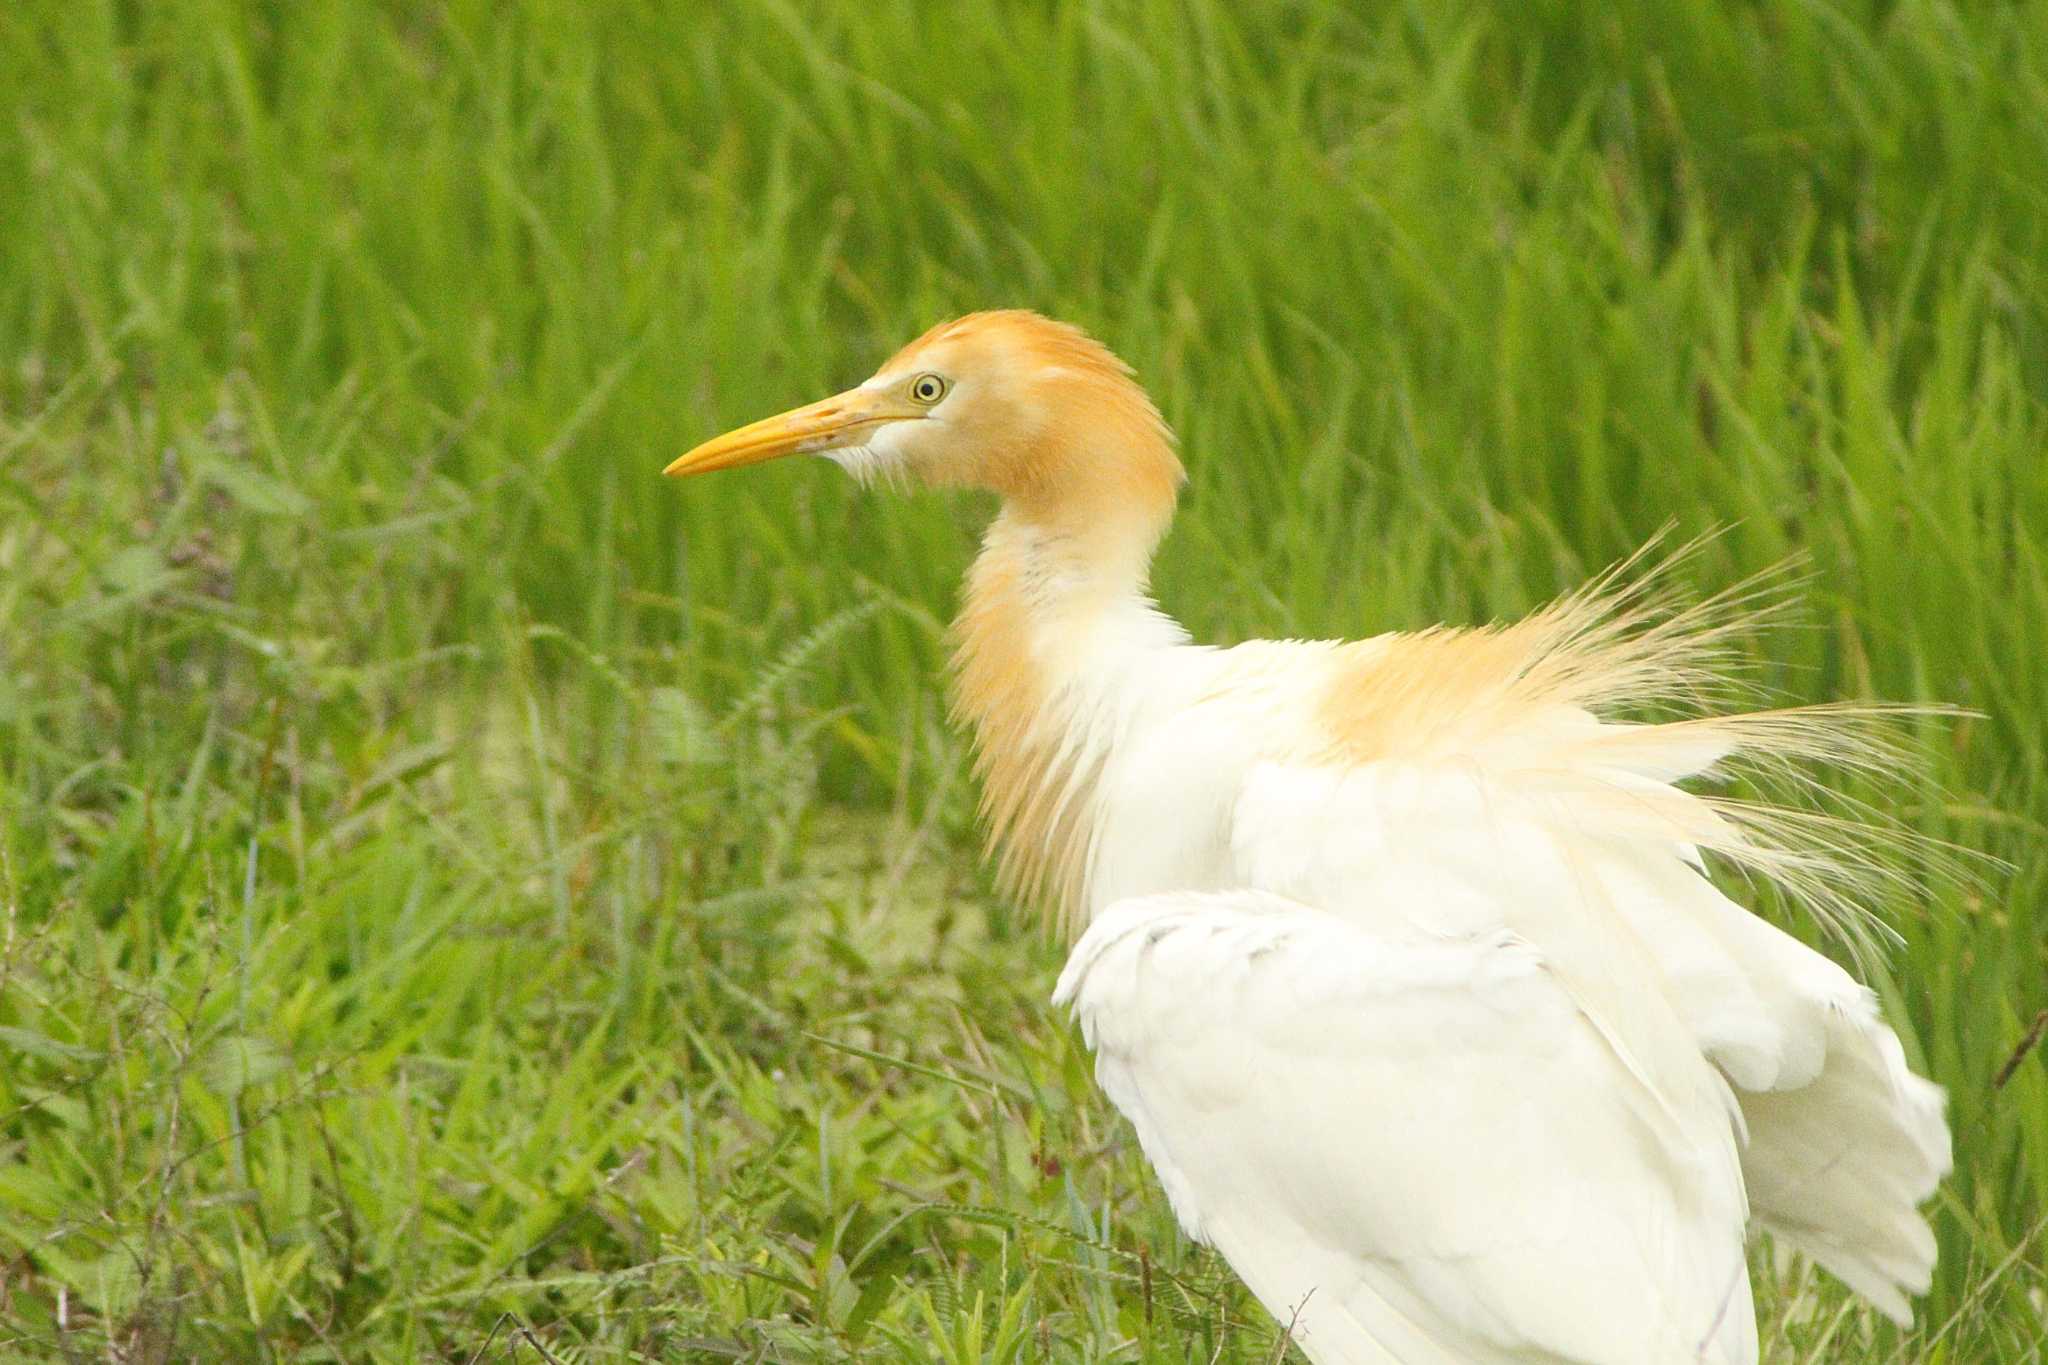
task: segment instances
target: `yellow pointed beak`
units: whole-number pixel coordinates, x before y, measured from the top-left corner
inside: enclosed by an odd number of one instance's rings
[[[663,471],[667,476],[682,477],[743,466],[793,454],[814,453],[861,444],[876,428],[889,422],[923,417],[926,410],[886,391],[857,388],[747,425],[704,442],[670,463]]]

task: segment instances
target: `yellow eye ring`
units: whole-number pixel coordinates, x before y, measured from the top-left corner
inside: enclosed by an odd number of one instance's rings
[[[944,397],[949,387],[948,382],[940,375],[933,373],[920,374],[912,380],[908,389],[909,395],[914,401],[927,406],[934,405]]]

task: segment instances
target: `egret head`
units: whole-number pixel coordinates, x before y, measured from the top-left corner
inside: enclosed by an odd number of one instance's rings
[[[1119,510],[1170,511],[1182,473],[1169,430],[1125,363],[1078,329],[1023,310],[974,313],[935,327],[899,351],[859,387],[715,437],[675,460],[664,472],[681,477],[796,454],[822,454],[862,480],[989,489],[1026,515],[1084,514]]]

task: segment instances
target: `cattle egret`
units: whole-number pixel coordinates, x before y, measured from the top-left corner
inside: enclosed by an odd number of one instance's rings
[[[857,388],[709,440],[667,466],[677,476],[816,452],[866,481],[975,486],[1000,495],[955,624],[955,710],[974,735],[987,832],[1007,892],[1042,904],[1074,945],[1056,990],[1098,1055],[1098,1081],[1130,1123],[1187,1235],[1220,1251],[1313,1362],[1755,1362],[1759,1350],[1744,1250],[1747,1227],[1770,1229],[1901,1323],[1930,1278],[1936,1242],[1917,1208],[1951,1166],[1942,1091],[1911,1072],[1872,995],[1834,962],[1736,904],[1705,875],[1711,858],[1842,909],[1865,868],[1849,822],[1678,784],[1817,760],[1873,769],[1886,758],[1866,707],[1723,712],[1711,707],[1730,634],[1753,615],[1740,591],[1686,607],[1638,563],[1509,626],[1211,648],[1195,645],[1148,597],[1148,566],[1184,479],[1170,431],[1125,364],[1079,330],[1027,312],[998,310],[933,327]]]

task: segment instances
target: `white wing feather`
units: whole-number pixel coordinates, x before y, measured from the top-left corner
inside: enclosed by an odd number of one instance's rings
[[[1294,717],[1306,710],[1322,646],[1269,644],[1185,657],[1194,682],[1163,689],[1177,700],[1120,747],[1106,777],[1091,883],[1100,924],[1111,901],[1171,890],[1268,892],[1348,925],[1382,955],[1466,947],[1509,935],[1540,953],[1546,985],[1601,1042],[1622,1078],[1602,1094],[1618,1131],[1649,1132],[1669,1161],[1690,1163],[1700,1197],[1724,1201],[1700,1226],[1740,1226],[1746,1212],[1901,1321],[1930,1278],[1935,1242],[1918,1209],[1951,1165],[1940,1089],[1912,1075],[1869,994],[1835,964],[1728,899],[1705,877],[1699,847],[1727,833],[1716,809],[1673,783],[1726,757],[1729,740],[1695,728],[1614,726],[1572,706],[1523,711],[1510,724],[1469,730],[1438,751],[1364,764],[1316,757]],[[1253,1231],[1217,1243],[1274,1314],[1285,1321],[1295,1302],[1282,1288],[1303,1274],[1282,1234]],[[1245,1146],[1235,1160],[1161,1171],[1179,1209],[1205,1208],[1206,1182],[1278,1178],[1266,1165],[1313,1157]],[[1191,1115],[1149,1113],[1129,1064],[1104,1056],[1104,1082],[1156,1155]],[[1426,1165],[1388,1168],[1420,1218],[1445,1192]],[[1457,1057],[1440,1049],[1384,1083],[1441,1091]],[[1463,1158],[1481,1169],[1512,1144],[1499,1126],[1470,1138]],[[1347,1066],[1335,1053],[1319,1061],[1318,1085],[1341,1095]],[[1260,1072],[1244,1070],[1247,1106],[1266,1102]],[[1353,1172],[1312,1166],[1329,1196]],[[1366,1333],[1407,1329],[1359,1310]],[[1096,1029],[1117,1030],[1106,996],[1096,1005]],[[1338,1110],[1359,1128],[1385,1115]],[[1289,1035],[1275,1030],[1265,1041],[1279,1059]],[[1405,1314],[1398,1293],[1384,1284],[1374,1292]],[[1505,1316],[1493,1328],[1507,1337],[1524,1326]],[[1721,1294],[1711,1276],[1684,1292]],[[1353,1245],[1354,1265],[1379,1253]],[[1395,1359],[1429,1359],[1409,1345]],[[1455,1294],[1450,1278],[1430,1293]]]
[[[1674,787],[1607,775],[1597,790],[1467,766],[1376,765],[1328,770],[1271,764],[1254,769],[1237,806],[1233,835],[1238,882],[1296,897],[1387,936],[1467,936],[1508,929],[1539,947],[1552,971],[1664,1107],[1681,1111],[1701,1104],[1700,1088],[1724,1078],[1733,1089],[1749,1200],[1757,1222],[1808,1254],[1897,1321],[1910,1322],[1908,1296],[1927,1290],[1936,1253],[1933,1235],[1918,1210],[1952,1166],[1942,1091],[1908,1070],[1900,1043],[1868,992],[1835,963],[1728,899],[1709,881],[1668,823],[1691,797]]]
[[[1379,939],[1329,914],[1270,895],[1244,892],[1134,898],[1100,915],[1074,950],[1054,998],[1072,1005],[1097,1053],[1100,1083],[1134,1127],[1188,1233],[1218,1248],[1319,1365],[1383,1362],[1749,1362],[1757,1352],[1742,1246],[1743,1207],[1726,1107],[1672,1116],[1659,1108],[1533,947],[1508,932],[1432,942]]]
[[[1760,1225],[1807,1254],[1903,1326],[1912,1320],[1908,1295],[1927,1291],[1936,1254],[1935,1239],[1919,1209],[1953,1165],[1943,1091],[1909,1070],[1898,1037],[1881,1019],[1874,996],[1839,966],[1728,899],[1694,868],[1652,845],[1611,848],[1604,863],[1606,889],[1637,936],[1656,945],[1659,973],[1706,1055],[1733,1081],[1748,1137],[1742,1158],[1754,1217]]]

